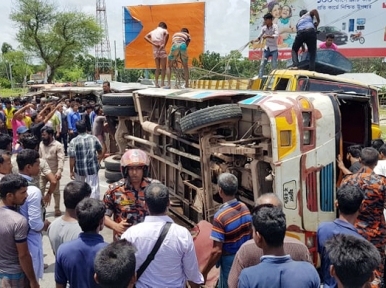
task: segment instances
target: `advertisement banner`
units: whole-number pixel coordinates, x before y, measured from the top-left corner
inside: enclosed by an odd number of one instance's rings
[[[360,57],[386,57],[386,0],[377,0],[263,0],[251,0],[250,13],[250,40],[254,40],[260,35],[263,24],[263,16],[270,11],[274,18],[274,23],[278,25],[280,35],[278,40],[279,48],[279,59],[287,59],[291,58],[291,48],[296,36],[296,25],[299,18],[299,12],[304,9],[310,10],[317,9],[320,16],[320,23],[318,29],[317,39],[318,45],[326,40],[326,35],[330,34],[334,34],[334,42],[338,47],[338,51],[349,58]],[[260,60],[264,44],[255,43],[249,46],[249,58],[252,60]]]
[[[205,2],[199,2],[197,3],[171,4],[165,5],[145,5],[124,7],[125,58],[125,69],[155,69],[155,64],[152,46],[144,38],[147,34],[156,28],[161,21],[167,23],[167,28],[169,35],[169,40],[166,49],[166,53],[170,52],[173,33],[179,32],[183,28],[188,28],[191,39],[188,50],[189,61],[190,65],[193,58],[197,58],[204,50]]]

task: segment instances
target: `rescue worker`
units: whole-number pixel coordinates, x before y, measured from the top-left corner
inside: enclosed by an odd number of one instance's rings
[[[105,222],[105,226],[113,230],[114,240],[118,240],[121,235],[131,226],[136,224],[142,222],[147,214],[147,210],[144,204],[144,190],[150,183],[159,182],[147,177],[149,166],[149,159],[146,153],[139,149],[131,149],[126,151],[122,157],[120,162],[123,179],[110,185],[108,190],[105,194],[103,200],[106,207]]]

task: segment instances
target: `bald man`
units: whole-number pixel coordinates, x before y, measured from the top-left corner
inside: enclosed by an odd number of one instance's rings
[[[256,245],[255,241],[252,239],[243,244],[240,248],[236,254],[229,274],[228,281],[228,288],[238,288],[238,279],[242,269],[259,264],[260,263],[260,259],[263,255],[263,250]],[[309,251],[306,245],[294,238],[285,236],[284,241],[284,251],[291,256],[292,259],[296,261],[306,261],[312,263],[310,256]],[[258,198],[256,202],[257,206],[265,204],[270,204],[282,208],[282,203],[280,199],[273,193],[266,193]]]

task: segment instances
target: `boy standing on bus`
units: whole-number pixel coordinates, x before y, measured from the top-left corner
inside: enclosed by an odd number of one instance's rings
[[[169,34],[167,30],[167,26],[165,22],[160,22],[157,28],[148,33],[145,37],[145,40],[150,43],[153,47],[153,54],[155,61],[156,68],[155,73],[155,83],[156,87],[160,87],[158,83],[160,69],[161,71],[161,86],[164,86],[165,74],[166,68],[167,54],[165,48],[169,38]]]
[[[257,39],[252,41],[252,45],[255,42],[260,42],[262,39],[266,40],[266,44],[264,48],[263,54],[262,56],[263,58],[260,65],[259,76],[260,80],[263,76],[264,70],[269,58],[271,57],[271,65],[272,69],[277,69],[278,51],[278,42],[279,32],[278,25],[273,23],[273,16],[270,12],[264,15],[264,24],[265,24],[262,28],[261,34]]]
[[[180,32],[175,33],[172,38],[172,45],[170,53],[168,57],[168,61],[169,65],[167,73],[168,83],[169,89],[171,86],[171,70],[174,63],[179,60],[181,60],[184,71],[185,88],[189,88],[189,79],[188,58],[187,47],[189,46],[191,39],[188,28],[182,28]]]

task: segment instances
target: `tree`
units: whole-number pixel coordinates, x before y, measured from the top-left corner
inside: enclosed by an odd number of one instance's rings
[[[12,71],[13,79],[16,83],[24,83],[28,76],[29,75],[33,72],[32,66],[28,64],[28,57],[24,52],[17,50],[12,50],[3,55],[3,60],[8,67],[11,67]]]
[[[18,27],[17,39],[26,51],[30,52],[44,61],[50,71],[46,82],[51,83],[58,69],[71,63],[74,63],[74,57],[79,54],[85,52],[99,42],[102,36],[102,31],[96,22],[93,16],[81,12],[65,11],[60,11],[56,4],[47,0],[17,0],[15,9],[11,14],[11,19],[17,23]]]
[[[1,50],[1,52],[3,55],[11,51],[13,51],[13,47],[8,43],[4,42],[2,45]]]

